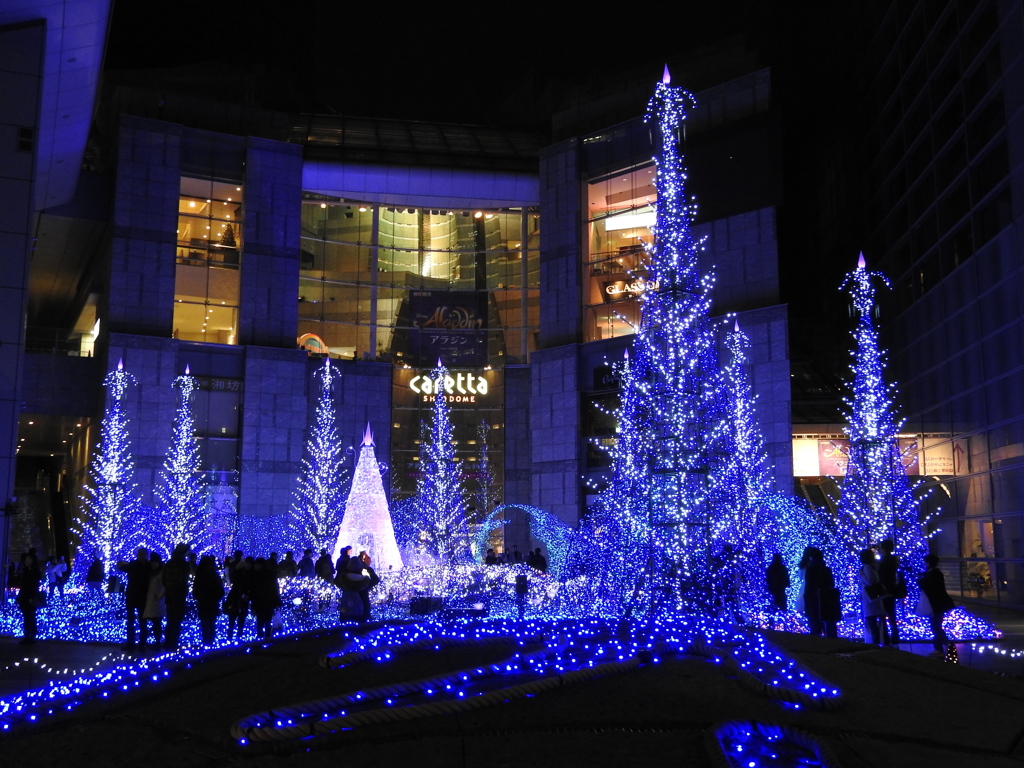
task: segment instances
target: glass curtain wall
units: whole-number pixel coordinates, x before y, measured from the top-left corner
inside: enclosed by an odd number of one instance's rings
[[[439,353],[476,365],[524,362],[534,347],[539,321],[539,215],[533,209],[443,210],[379,205],[349,201],[306,199],[303,206],[299,308],[300,339],[315,337],[334,356],[363,359],[390,356],[414,366]],[[429,327],[439,331],[427,339],[423,331]]]
[[[648,261],[645,247],[651,243],[655,212],[656,193],[654,183],[656,171],[653,163],[619,172],[590,182],[587,187],[588,222],[587,251],[584,259],[583,294],[584,311],[583,332],[585,342],[614,338],[633,334],[639,321],[639,296],[649,289],[647,278]]]
[[[175,297],[173,324],[173,336],[183,340],[229,344],[236,344],[242,238],[242,187],[239,183],[184,177],[181,181],[177,234]]]

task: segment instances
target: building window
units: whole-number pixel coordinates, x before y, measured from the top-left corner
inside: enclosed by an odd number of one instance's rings
[[[30,127],[18,127],[17,132],[16,150],[20,152],[32,152],[35,145],[35,130]]]
[[[645,291],[653,289],[647,282],[648,258],[646,247],[651,243],[655,214],[656,191],[654,185],[656,170],[651,164],[613,174],[589,183],[587,189],[588,214],[586,251],[583,264],[584,342],[633,335],[639,322],[639,298]]]
[[[214,473],[232,472],[238,469],[239,439],[239,416],[242,393],[242,382],[237,379],[217,377],[197,377],[199,387],[193,394],[192,405],[196,423],[195,433],[198,440],[203,471]]]
[[[412,365],[432,366],[440,353],[448,362],[482,366],[524,361],[534,348],[539,320],[539,216],[535,210],[514,209],[444,210],[321,199],[309,194],[303,208],[299,300],[300,338],[314,337],[333,355],[346,358],[393,356]],[[426,340],[422,332],[433,313],[460,312],[461,321],[446,316],[435,327],[446,331]]]
[[[239,300],[239,283],[242,247],[242,186],[238,183],[183,177],[181,183],[178,220],[174,320],[174,337],[185,340],[227,344],[237,344],[237,324]]]

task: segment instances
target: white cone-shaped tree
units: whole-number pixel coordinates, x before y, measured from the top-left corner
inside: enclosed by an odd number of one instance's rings
[[[397,543],[387,499],[383,486],[380,466],[375,455],[373,436],[368,423],[362,442],[336,543],[333,550],[333,557],[336,562],[343,546],[353,546],[353,555],[365,550],[369,553],[374,568],[379,571],[401,568],[403,564]]]

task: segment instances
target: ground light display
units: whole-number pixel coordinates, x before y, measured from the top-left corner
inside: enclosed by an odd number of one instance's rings
[[[287,702],[236,721],[230,735],[245,750],[269,743],[329,738],[364,725],[462,712],[637,669],[679,656],[705,659],[750,691],[794,712],[842,707],[844,692],[794,660],[765,635],[766,629],[806,630],[794,603],[800,584],[794,582],[786,610],[769,604],[762,571],[777,551],[798,583],[796,562],[805,545],[821,546],[843,574],[853,561],[852,547],[892,535],[905,556],[920,549],[924,538],[894,444],[897,429],[872,320],[873,290],[863,262],[849,279],[859,316],[850,417],[852,475],[844,492],[841,521],[771,489],[746,364],[747,339],[734,319],[723,325],[709,316],[713,277],[697,272],[698,243],[689,230],[694,210],[687,196],[678,136],[691,96],[671,85],[667,71],[650,104],[649,118],[659,134],[657,227],[649,254],[650,283],[631,353],[619,364],[623,388],[610,476],[598,504],[577,529],[534,507],[506,503],[487,516],[485,536],[509,506],[525,511],[548,550],[550,567],[480,564],[471,559],[463,489],[444,392],[448,371],[441,360],[429,376],[434,398],[430,424],[425,424],[411,528],[418,561],[404,563],[399,555],[378,550],[380,584],[371,592],[373,626],[338,621],[339,590],[326,579],[281,575],[277,635],[330,634],[338,646],[320,661],[325,670],[389,663],[406,653],[491,644],[501,657],[491,663],[442,670],[434,675],[309,701]],[[121,365],[105,379],[109,398],[89,486],[82,552],[112,568],[138,544],[159,550],[182,540],[203,551],[194,516],[194,441],[189,400],[194,380],[187,373],[174,381],[182,394],[156,511],[136,502],[124,392],[134,379]],[[392,525],[368,428],[350,492],[344,481],[332,382],[337,375],[328,358],[316,373],[321,388],[290,528],[243,541],[242,549],[263,556],[273,547],[339,551],[343,545],[362,546],[362,529],[345,534],[349,513],[375,515],[373,548]],[[62,676],[45,686],[0,701],[0,732],[25,727],[98,698],[110,698],[163,681],[216,655],[249,653],[265,645],[249,621],[236,640],[202,645],[195,622],[186,622],[180,648],[142,657],[126,656],[101,670]],[[730,766],[830,765],[829,750],[796,730],[755,722],[724,723],[708,734],[708,750]],[[40,611],[40,638],[119,643],[125,638],[125,596],[74,584]],[[998,631],[960,607],[943,622],[951,640],[995,639]],[[930,638],[929,621],[904,609],[900,616],[903,641]],[[859,638],[862,620],[848,598],[840,634]],[[21,615],[7,602],[0,611],[0,632],[19,634]],[[179,522],[160,528],[158,521],[171,509]],[[218,637],[227,637],[221,615]]]

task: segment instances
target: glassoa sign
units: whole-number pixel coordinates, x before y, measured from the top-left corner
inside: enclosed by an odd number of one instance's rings
[[[416,375],[409,383],[410,389],[421,396],[423,402],[432,402],[437,394],[444,394],[449,403],[475,403],[477,395],[486,395],[488,391],[488,383],[485,377],[470,373],[459,373],[446,376],[443,381],[433,379],[428,375]]]

